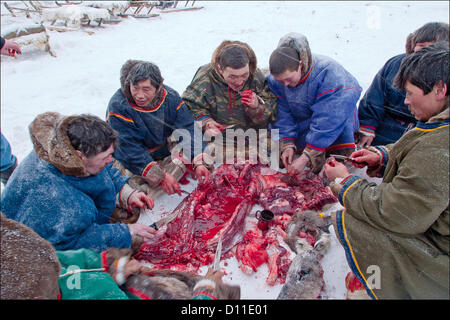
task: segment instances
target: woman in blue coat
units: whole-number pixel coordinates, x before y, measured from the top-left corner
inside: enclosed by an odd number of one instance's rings
[[[360,96],[361,88],[355,78],[338,63],[329,57],[318,55],[312,55],[306,37],[297,33],[289,33],[280,40],[277,48],[270,57],[270,73],[267,77],[270,89],[278,96],[278,118],[272,125],[272,129],[279,129],[281,160],[289,173],[300,173],[308,164],[315,174],[323,168],[326,153],[336,153],[349,154],[355,149],[354,134],[359,127],[356,104]],[[300,157],[293,161],[295,150],[304,152]]]
[[[59,250],[86,248],[99,252],[111,247],[130,248],[134,239],[151,239],[155,229],[136,224],[109,223],[112,214],[117,205],[130,211],[132,207],[153,208],[153,201],[143,193],[133,190],[127,183],[128,178],[122,176],[117,169],[112,169],[112,154],[117,143],[117,133],[98,117],[86,115],[65,117],[55,112],[48,112],[38,116],[29,126],[34,149],[23,161],[14,172],[5,188],[1,198],[1,211],[9,218],[20,222],[28,226]]]

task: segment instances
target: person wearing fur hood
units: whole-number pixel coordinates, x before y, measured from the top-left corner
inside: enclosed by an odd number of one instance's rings
[[[323,167],[327,153],[339,153],[347,155],[355,149],[354,133],[358,130],[357,103],[362,90],[356,79],[342,66],[337,61],[322,55],[312,54],[306,37],[298,33],[289,33],[280,39],[277,47],[271,55],[269,62],[270,70],[267,80],[270,88],[278,97],[278,118],[272,125],[273,129],[279,129],[281,159],[288,172],[293,174],[300,173],[308,165],[314,173],[318,173]],[[300,157],[294,159],[295,151],[302,152]]]
[[[417,120],[417,126],[406,133],[395,143],[384,146],[376,146],[354,152],[352,156],[357,166],[362,167],[367,166],[368,175],[384,178],[379,185],[350,174],[344,165],[331,159],[325,165],[325,174],[333,182],[329,185],[345,209],[332,214],[335,231],[344,249],[351,270],[364,287],[368,295],[375,299],[449,299],[450,252],[449,195],[449,142],[450,114],[449,107],[450,85],[449,70],[450,52],[448,42],[440,42],[421,49],[404,58],[394,81],[396,88],[406,91],[405,103]]]
[[[1,249],[0,256],[1,265],[0,276],[0,300],[59,299],[65,300],[96,299],[112,299],[116,300],[129,299],[208,299],[240,299],[240,287],[222,282],[223,272],[210,269],[204,277],[188,272],[165,270],[158,270],[146,268],[132,257],[138,248],[122,249],[110,248],[98,253],[88,249],[66,250],[56,250],[50,243],[28,227],[21,223],[7,218],[0,212]]]
[[[119,170],[112,168],[112,154],[117,144],[117,133],[105,122],[93,115],[82,115],[64,116],[55,112],[47,112],[37,116],[29,126],[30,134],[34,149],[22,162],[13,173],[1,196],[1,211],[9,218],[20,222],[28,226],[59,250],[86,248],[99,252],[109,247],[130,248],[133,242],[138,242],[152,238],[155,230],[149,227],[137,224],[109,223],[116,206],[131,211],[135,208],[153,208],[153,200],[144,194],[132,188],[127,184],[128,178],[121,175]]]
[[[120,80],[121,86],[110,99],[106,113],[106,120],[119,134],[119,145],[114,154],[115,162],[114,166],[120,169],[123,174],[131,177],[138,187],[150,194],[155,198],[164,191],[168,194],[179,193],[180,187],[177,181],[181,178],[191,164],[195,178],[202,180],[208,180],[213,161],[205,151],[205,146],[200,133],[196,135],[193,117],[176,91],[163,83],[164,80],[158,67],[150,62],[138,60],[127,60],[120,70]],[[178,133],[188,133],[180,139]]]
[[[276,118],[276,98],[270,91],[261,70],[257,68],[257,59],[255,53],[248,44],[238,41],[225,40],[213,52],[211,62],[200,67],[195,74],[191,83],[186,89],[182,96],[185,103],[197,121],[201,121],[203,129],[209,130],[210,136],[214,136],[228,125],[245,130],[252,128],[254,129],[267,128],[268,124]]]

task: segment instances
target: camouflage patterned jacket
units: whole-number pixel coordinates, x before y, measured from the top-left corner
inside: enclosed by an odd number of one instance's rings
[[[224,41],[214,52],[211,63],[204,65],[198,69],[192,81],[181,97],[196,120],[203,121],[211,118],[223,125],[235,125],[245,130],[252,128],[267,128],[269,122],[274,121],[276,116],[276,97],[270,90],[263,74],[256,66],[257,62],[256,56],[251,48],[244,43],[236,41],[232,42],[228,41]],[[265,102],[265,108],[264,112],[257,114],[252,114],[252,110],[245,107],[238,92],[231,89],[216,69],[217,64],[220,53],[224,48],[231,44],[238,44],[244,47],[248,53],[250,61],[249,63],[250,75],[242,90],[252,90]]]

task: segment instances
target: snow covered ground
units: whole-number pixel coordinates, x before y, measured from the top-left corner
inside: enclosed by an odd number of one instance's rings
[[[126,59],[139,59],[152,61],[160,67],[166,83],[181,94],[189,83],[198,67],[210,61],[212,52],[224,39],[245,41],[255,50],[260,68],[267,68],[270,55],[275,48],[281,36],[289,32],[298,32],[306,34],[313,52],[329,56],[337,60],[357,78],[364,90],[369,86],[375,74],[389,58],[403,52],[407,35],[427,22],[436,21],[448,22],[449,3],[445,1],[397,1],[393,2],[371,1],[322,1],[318,2],[294,1],[196,1],[195,5],[205,7],[201,10],[164,14],[154,18],[144,19],[129,18],[116,25],[104,25],[100,28],[83,28],[79,31],[63,32],[49,31],[50,44],[56,57],[32,47],[26,47],[17,59],[1,56],[1,131],[11,143],[13,151],[20,161],[33,149],[28,132],[28,125],[38,114],[48,111],[54,111],[68,115],[72,114],[91,113],[104,118],[107,104],[110,98],[119,87],[119,70]],[[269,287],[263,283],[268,272],[262,265],[255,275],[249,276],[243,275],[232,261],[228,261],[226,281],[241,284],[243,299],[275,299],[281,286]],[[325,272],[326,294],[329,299],[340,299],[345,297],[344,278],[348,270],[343,251],[334,236],[332,246],[323,261]],[[1,28],[4,29],[40,21],[37,15],[27,20],[23,15],[13,19],[2,4],[1,9]],[[158,210],[170,210],[171,199],[164,197],[155,203]]]

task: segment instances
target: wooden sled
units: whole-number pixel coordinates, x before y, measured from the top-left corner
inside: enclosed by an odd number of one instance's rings
[[[161,10],[160,12],[163,13],[179,12],[184,11],[190,11],[202,9],[204,7],[194,7],[195,1],[196,0],[192,1],[192,3],[190,7],[188,7],[189,1],[190,0],[186,1],[185,5],[186,6],[177,8],[177,6],[180,1],[175,1],[173,8],[169,8]]]
[[[153,1],[130,1],[128,8],[122,13],[118,16],[124,17],[133,16],[131,17],[140,18],[147,18],[156,17],[160,15],[158,14],[151,14],[151,12],[157,4]],[[147,13],[142,13],[145,8],[148,8]],[[126,12],[130,10],[134,12],[128,13]]]

